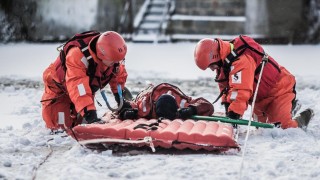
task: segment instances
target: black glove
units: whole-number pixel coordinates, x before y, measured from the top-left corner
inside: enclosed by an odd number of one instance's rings
[[[239,119],[240,117],[240,115],[232,111],[230,111],[227,113],[227,117],[228,117],[232,119]]]
[[[126,109],[132,108],[132,107],[129,101],[123,100],[123,105],[120,110],[121,113],[121,110]]]
[[[123,120],[128,119],[137,119],[138,115],[138,111],[137,109],[133,109],[129,101],[124,100],[123,102],[123,106],[122,107],[119,111],[119,119]]]
[[[128,119],[137,119],[138,115],[138,111],[137,109],[129,108],[125,108],[121,110],[119,114],[119,119],[123,120]]]
[[[84,118],[87,122],[88,124],[95,123],[99,123],[103,121],[99,118],[97,116],[96,110],[91,110],[87,111],[85,110]]]
[[[197,114],[197,111],[195,107],[191,106],[190,106],[186,108],[180,108],[178,111],[178,117],[182,119],[187,119],[191,117],[193,115]]]

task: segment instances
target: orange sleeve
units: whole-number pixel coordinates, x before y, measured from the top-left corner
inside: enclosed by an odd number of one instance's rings
[[[87,61],[83,55],[79,48],[73,47],[75,48],[70,49],[66,57],[66,65],[67,69],[66,74],[66,84],[68,93],[71,100],[74,104],[77,112],[79,113],[79,111],[83,117],[84,114],[83,110],[86,106],[88,110],[94,110],[96,109],[94,105],[93,95],[91,89],[89,85],[89,78],[86,73],[87,71]]]
[[[113,93],[117,93],[118,92],[117,88],[117,84],[120,84],[121,85],[121,89],[124,89],[128,74],[127,73],[125,66],[125,64],[121,63],[120,63],[118,71],[116,73],[112,78],[109,83],[111,90]]]
[[[253,94],[254,72],[255,74],[256,64],[252,57],[251,57],[247,55],[242,55],[240,59],[234,62],[233,63],[230,70],[231,70],[229,76],[229,84],[230,88],[228,92],[227,101],[231,103],[230,104],[228,111],[232,111],[238,114],[243,115],[248,106],[248,104],[249,100]]]

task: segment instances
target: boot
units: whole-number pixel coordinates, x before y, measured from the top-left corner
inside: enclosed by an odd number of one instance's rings
[[[295,99],[292,103],[292,109],[291,114],[292,112],[292,116],[293,118],[300,109],[301,107],[301,104],[299,100]]]
[[[314,115],[314,113],[312,109],[309,108],[307,109],[300,113],[301,114],[294,119],[297,121],[299,127],[305,130],[306,130],[307,127],[310,121]]]

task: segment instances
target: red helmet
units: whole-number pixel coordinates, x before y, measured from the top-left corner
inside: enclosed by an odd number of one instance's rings
[[[206,38],[199,41],[195,48],[194,55],[194,57],[196,64],[200,69],[205,70],[209,67],[210,64],[218,62],[220,60],[219,47],[219,43],[218,41],[213,39]]]
[[[109,31],[102,33],[98,39],[96,45],[97,57],[102,60],[117,62],[118,62],[124,59],[127,52],[127,47],[125,41],[122,37],[121,35],[116,32],[112,31]]]

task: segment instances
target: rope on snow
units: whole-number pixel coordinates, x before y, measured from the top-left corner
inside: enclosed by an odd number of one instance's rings
[[[261,71],[259,75],[259,77],[255,91],[253,101],[251,108],[251,110],[249,122],[247,127],[247,131],[244,146],[242,156],[240,171],[240,180],[242,177],[242,173],[244,161],[245,152],[246,152],[247,143],[250,131],[250,127],[252,119],[255,103],[259,87],[265,64],[268,60],[268,54],[265,54],[262,59],[262,66]]]

